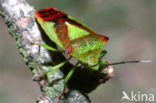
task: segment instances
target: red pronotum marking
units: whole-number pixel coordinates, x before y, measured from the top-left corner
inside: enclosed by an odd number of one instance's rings
[[[35,16],[36,18],[40,18],[44,21],[50,21],[55,20],[59,22],[62,22],[67,21],[67,15],[64,13],[60,11],[55,8],[47,8],[45,9],[40,10],[36,12],[35,11]]]

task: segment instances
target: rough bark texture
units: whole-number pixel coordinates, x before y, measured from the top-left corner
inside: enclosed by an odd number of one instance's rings
[[[0,14],[4,19],[5,23],[8,25],[8,29],[10,33],[12,36],[16,41],[17,46],[24,58],[24,60],[28,66],[32,71],[34,80],[36,80],[39,84],[41,86],[41,90],[43,94],[37,102],[40,103],[55,103],[59,102],[64,103],[86,103],[90,102],[89,98],[88,97],[85,93],[87,93],[95,89],[99,84],[103,83],[110,78],[106,75],[102,73],[97,75],[95,72],[87,69],[83,69],[79,67],[76,70],[76,71],[72,77],[69,81],[68,86],[68,90],[67,95],[63,96],[61,100],[58,100],[58,96],[62,90],[64,86],[63,82],[64,80],[62,79],[68,72],[73,65],[69,63],[59,70],[57,70],[53,72],[48,73],[46,77],[41,79],[37,79],[43,72],[49,70],[52,66],[57,64],[66,59],[62,54],[58,53],[50,52],[41,47],[41,48],[35,45],[31,45],[30,42],[35,42],[40,43],[44,41],[45,42],[50,45],[55,47],[54,43],[53,43],[44,35],[41,34],[41,29],[40,31],[34,17],[34,8],[29,5],[25,0],[0,0]]]

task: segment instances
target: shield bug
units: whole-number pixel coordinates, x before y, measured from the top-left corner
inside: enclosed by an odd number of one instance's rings
[[[78,64],[80,63],[85,65],[86,67],[96,71],[99,70],[100,67],[105,67],[108,65],[112,65],[126,63],[137,62],[141,62],[139,61],[131,61],[115,63],[109,64],[109,63],[105,61],[101,61],[101,58],[107,53],[103,48],[109,39],[107,36],[97,34],[91,29],[76,19],[70,16],[55,8],[48,8],[40,10],[36,12],[35,11],[35,16],[38,22],[47,35],[50,39],[51,40],[59,46],[62,50],[59,50],[55,48],[49,46],[45,44],[41,44],[33,43],[31,44],[35,44],[43,46],[43,47],[52,51],[66,53],[64,54],[72,56],[65,61],[53,67],[54,69],[55,70],[61,67],[65,64],[73,57],[77,59],[78,61],[74,67],[72,68],[71,69],[67,75],[64,82],[66,86],[66,84],[70,78]],[[112,69],[105,72],[108,72],[108,74],[112,74],[113,70]],[[60,98],[64,92],[65,88],[64,89],[60,96],[58,97]]]

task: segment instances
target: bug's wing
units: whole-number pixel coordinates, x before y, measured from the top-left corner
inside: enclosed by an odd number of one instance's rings
[[[80,39],[85,37],[86,36],[91,34],[97,36],[97,34],[89,28],[87,26],[76,19],[54,8],[46,8],[48,9],[43,9],[36,12],[35,15],[36,18],[41,26],[52,41],[53,41],[59,46],[64,49],[66,49],[68,45],[69,47],[70,42],[76,39]],[[103,38],[107,39],[107,37],[103,36]]]
[[[63,49],[65,48],[63,46],[60,39],[56,33],[58,32],[62,34],[60,35],[66,35],[67,33],[67,27],[63,26],[62,25],[58,26],[60,23],[56,21],[55,21],[57,17],[62,16],[58,14],[56,14],[57,10],[56,12],[55,8],[49,8],[41,10],[40,10],[36,12],[35,11],[35,16],[38,22],[44,31],[52,41],[56,43],[57,45]],[[57,24],[57,28],[56,26]]]
[[[41,26],[52,41],[53,41],[62,48],[66,48],[65,41],[67,45],[70,41],[68,41],[74,39],[90,34],[97,34],[88,27],[87,26],[76,19],[54,8],[46,8],[48,9],[43,9],[36,12],[35,15],[36,18]]]

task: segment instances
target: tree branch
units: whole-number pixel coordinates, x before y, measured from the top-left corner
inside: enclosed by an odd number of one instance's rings
[[[52,66],[57,64],[62,61],[66,59],[62,54],[58,53],[50,52],[41,47],[41,48],[35,45],[31,45],[30,42],[35,42],[40,43],[44,41],[48,44],[55,46],[51,42],[46,36],[41,34],[41,32],[38,27],[35,20],[34,15],[34,8],[29,5],[25,0],[0,0],[0,14],[4,19],[4,20],[8,27],[9,32],[16,41],[17,46],[24,58],[24,60],[28,66],[32,71],[34,80],[36,80],[39,84],[41,88],[42,94],[41,98],[36,102],[41,103],[56,103],[59,101],[57,97],[61,92],[62,91],[64,86],[63,79],[62,79],[68,72],[73,65],[69,63],[59,70],[54,71],[47,74],[47,78],[37,79],[35,79],[41,75],[42,75],[43,71],[45,71],[49,70]],[[83,70],[82,68],[78,67],[76,72],[69,81],[68,86],[69,90],[66,96],[61,99],[60,102],[65,103],[63,102],[72,103],[86,103],[90,102],[89,98],[83,93],[89,92],[95,89],[99,84],[103,83],[109,79],[108,75],[106,75],[102,73],[95,76],[90,74],[95,74],[94,72],[87,69]]]

